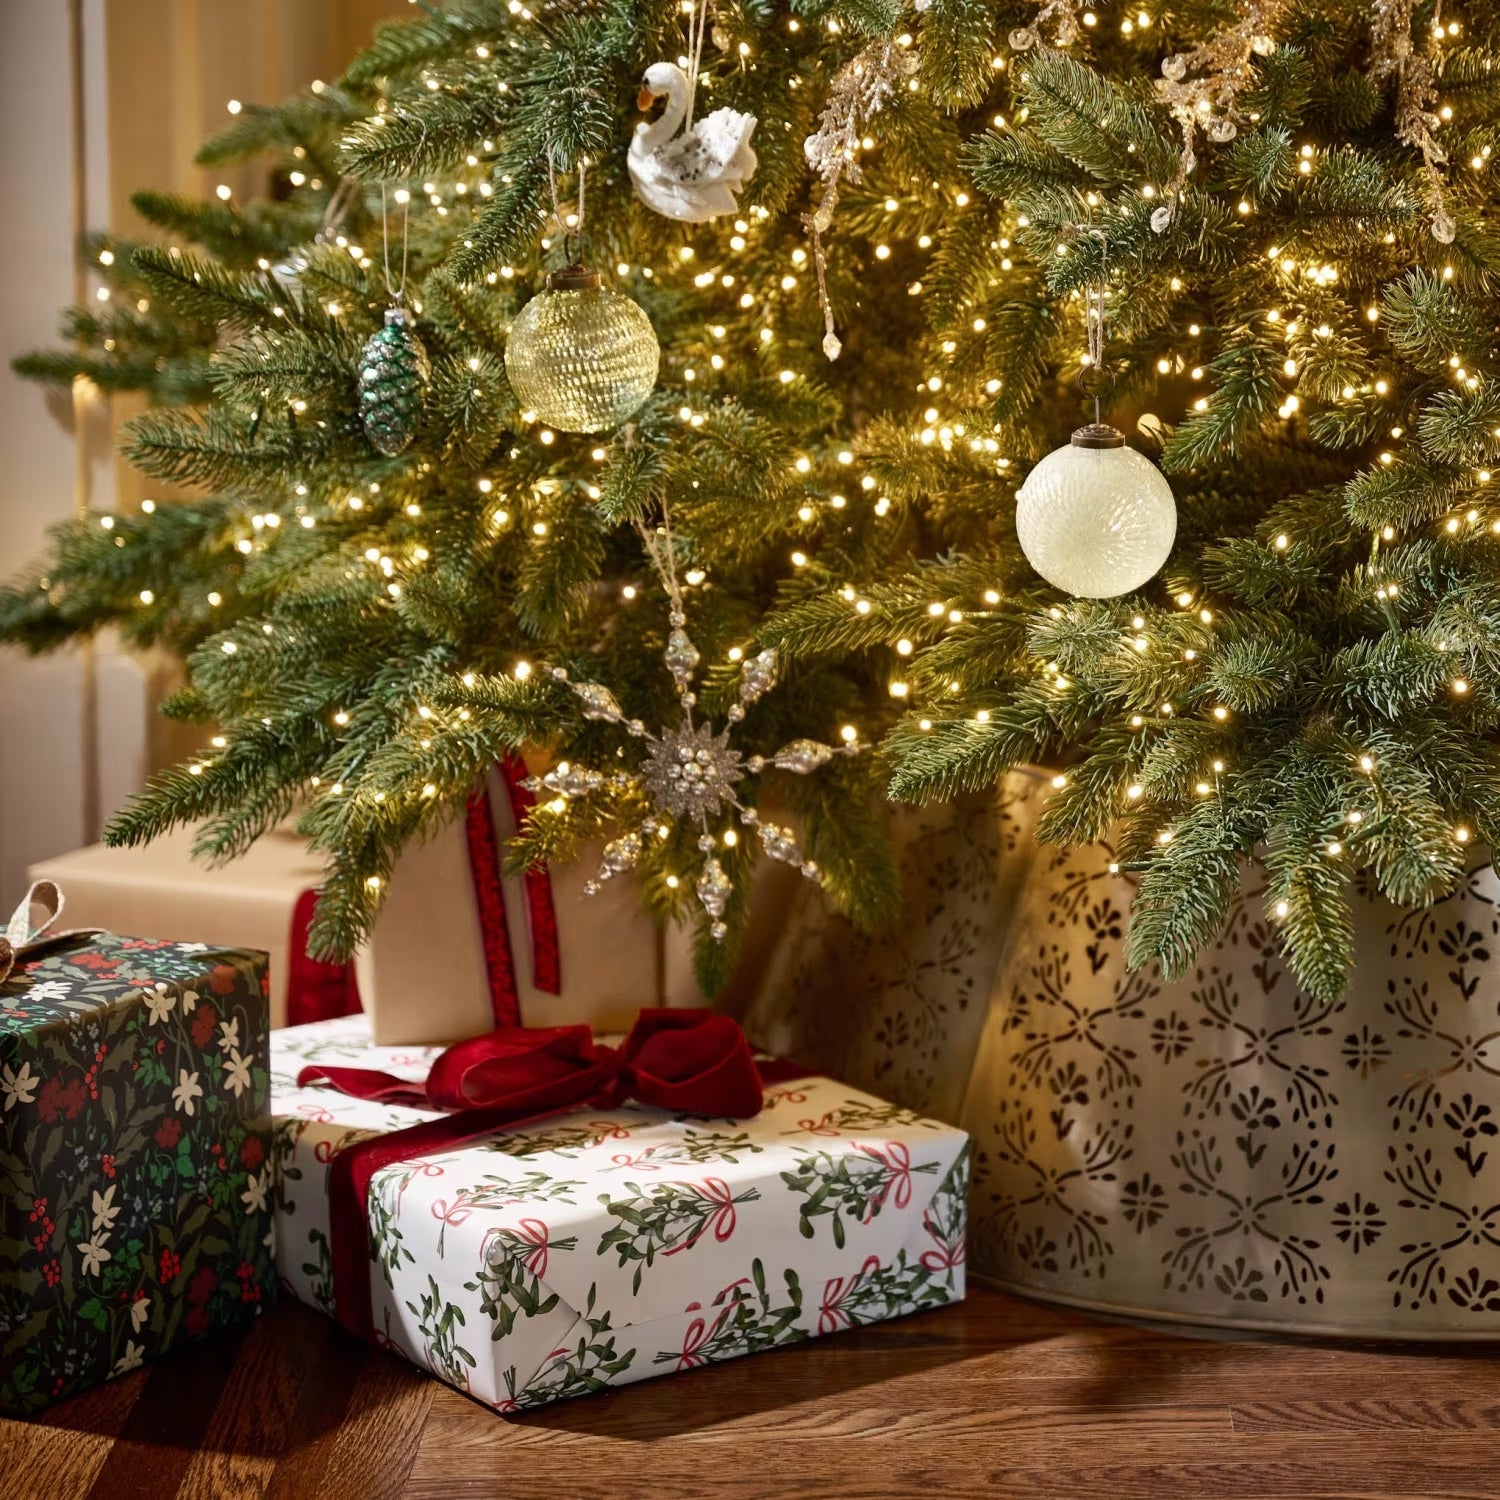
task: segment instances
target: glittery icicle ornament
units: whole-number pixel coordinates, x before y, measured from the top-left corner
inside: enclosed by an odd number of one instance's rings
[[[396,457],[408,447],[420,424],[429,373],[428,359],[403,307],[392,307],[385,313],[385,325],[365,342],[358,369],[360,415],[367,439],[377,452],[386,457]]]
[[[661,350],[648,316],[632,299],[602,285],[598,274],[576,265],[549,275],[547,287],[524,306],[512,326],[505,350],[506,372],[519,403],[546,425],[565,432],[592,433],[617,428],[637,412],[654,389]]]
[[[830,231],[843,181],[859,184],[863,178],[858,153],[871,121],[893,100],[919,67],[917,55],[887,37],[871,43],[836,73],[816,130],[803,141],[807,163],[823,183],[816,208],[802,220],[812,242],[820,306],[824,322],[823,353],[832,362],[842,352],[827,284],[827,256],[823,237]]]

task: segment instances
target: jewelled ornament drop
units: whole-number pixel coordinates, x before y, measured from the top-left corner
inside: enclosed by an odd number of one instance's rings
[[[1128,593],[1143,586],[1166,562],[1175,539],[1177,519],[1174,497],[1165,476],[1148,458],[1127,446],[1122,432],[1098,420],[1075,431],[1069,444],[1050,453],[1034,467],[1017,493],[1016,531],[1024,554],[1039,574],[1056,587],[1078,597],[1105,598]]]
[[[632,299],[602,285],[598,274],[577,264],[548,275],[547,287],[524,306],[512,325],[504,356],[507,375],[521,406],[534,412],[539,422],[563,432],[592,433],[615,429],[635,414],[649,397],[656,380],[661,350],[648,316]]]

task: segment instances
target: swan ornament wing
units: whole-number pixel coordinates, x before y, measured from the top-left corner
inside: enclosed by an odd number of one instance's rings
[[[659,149],[656,155],[670,173],[685,184],[734,179],[733,185],[739,189],[754,169],[757,160],[748,143],[758,121],[753,116],[723,107],[711,113]],[[743,164],[748,156],[748,168]]]
[[[701,223],[735,212],[737,205],[733,193],[723,183],[686,189],[670,183],[643,181],[640,176],[635,176],[636,193],[650,208],[668,218],[687,223]]]
[[[717,110],[650,152],[638,148],[639,137],[632,143],[627,163],[638,194],[653,210],[684,222],[701,222],[737,211],[736,196],[757,168],[757,157],[748,142],[757,122],[755,117],[728,108]]]
[[[653,210],[670,219],[690,223],[702,223],[735,210],[735,201],[731,192],[721,184],[685,189],[669,180],[664,181],[638,171],[636,162],[632,159],[630,166],[637,195]]]

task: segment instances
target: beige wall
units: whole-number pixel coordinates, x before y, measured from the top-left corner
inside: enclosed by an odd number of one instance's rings
[[[46,397],[19,382],[7,367],[10,357],[53,338],[57,312],[74,294],[71,262],[73,159],[68,6],[56,0],[10,0],[0,8],[0,136],[8,145],[0,157],[0,241],[6,245],[5,274],[0,297],[0,423],[0,527],[6,571],[41,546],[46,525],[72,514],[76,483],[71,404],[66,398]],[[82,747],[85,665],[78,656],[33,662],[6,651],[0,658],[5,709],[0,742],[0,904],[6,913],[21,894],[19,883],[26,859],[83,836],[85,807]]]
[[[263,192],[268,178],[263,160],[234,167],[200,168],[192,160],[201,141],[231,123],[227,101],[274,102],[319,79],[336,77],[379,20],[410,9],[399,0],[120,0],[99,0],[105,11],[108,137],[112,168],[107,196],[110,227],[139,236],[152,233],[131,208],[130,197],[142,185],[195,197],[210,195],[218,183],[227,183],[240,199]],[[116,475],[120,503],[129,509],[160,493],[120,460]],[[129,401],[118,404],[117,423],[139,408]]]
[[[400,0],[0,0],[0,224],[6,255],[0,298],[0,566],[7,574],[41,547],[46,528],[83,504],[135,508],[147,492],[141,478],[111,456],[111,432],[135,407],[128,399],[82,407],[17,380],[7,365],[16,354],[54,342],[58,312],[74,298],[75,183],[80,162],[87,185],[87,223],[134,234],[142,231],[128,200],[138,186],[202,195],[224,180],[244,195],[261,189],[263,166],[203,171],[192,162],[199,141],[228,121],[228,98],[270,103],[317,77],[334,78],[380,18],[407,11]],[[128,658],[104,640],[96,650],[34,661],[0,647],[4,716],[0,739],[0,908],[14,904],[26,865],[93,839],[97,822],[183,745],[152,710],[171,677],[170,664]],[[70,16],[77,16],[82,38],[81,112],[72,86]],[[81,150],[74,153],[74,122],[83,115]]]

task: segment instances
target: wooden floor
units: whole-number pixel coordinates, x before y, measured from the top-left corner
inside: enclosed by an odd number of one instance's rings
[[[1406,1353],[1192,1339],[1090,1320],[979,1289],[965,1305],[552,1407],[520,1420],[505,1420],[388,1356],[355,1345],[324,1319],[293,1304],[271,1313],[238,1342],[198,1350],[55,1407],[32,1423],[0,1422],[0,1495],[6,1500],[239,1500],[505,1497],[509,1500],[781,1500],[1024,1500],[1244,1497],[1500,1497],[1500,1353]]]

